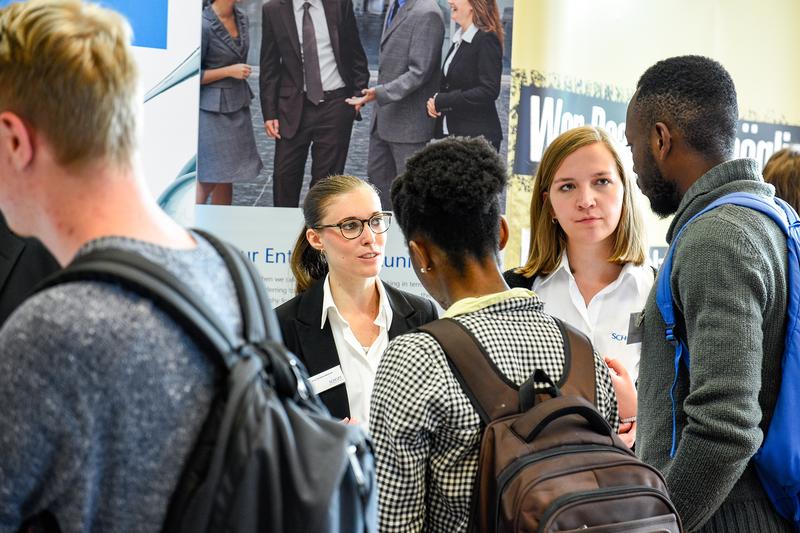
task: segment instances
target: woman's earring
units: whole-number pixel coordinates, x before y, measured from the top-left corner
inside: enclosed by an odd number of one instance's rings
[[[552,219],[551,217],[551,223],[555,225],[556,224],[558,223],[557,218],[553,217]]]
[[[422,274],[426,273],[426,268],[422,267],[420,269],[420,273],[422,273]]]

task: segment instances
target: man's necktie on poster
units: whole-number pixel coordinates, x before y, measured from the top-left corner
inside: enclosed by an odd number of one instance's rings
[[[386,21],[386,27],[388,28],[390,25],[392,20],[396,14],[399,8],[399,4],[398,0],[393,0],[393,1],[390,8],[389,14]]]
[[[315,32],[309,9],[312,5],[308,2],[304,2],[303,7],[304,11],[302,25],[303,42],[302,46],[303,52],[303,64],[306,88],[306,96],[310,102],[317,106],[323,99],[323,91]]]

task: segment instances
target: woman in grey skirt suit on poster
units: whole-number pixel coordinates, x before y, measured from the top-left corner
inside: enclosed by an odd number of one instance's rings
[[[258,175],[263,166],[256,147],[249,105],[253,95],[247,81],[252,69],[246,62],[249,46],[249,34],[248,19],[241,9],[235,5],[236,0],[215,0],[208,5],[204,2],[202,22],[199,139],[197,165],[197,203],[205,204],[210,196],[212,204],[231,205],[233,183],[251,181]]]

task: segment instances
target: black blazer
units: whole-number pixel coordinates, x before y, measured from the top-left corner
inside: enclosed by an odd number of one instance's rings
[[[39,241],[32,239],[23,239],[12,233],[0,213],[0,327],[16,307],[23,302],[37,284],[43,279],[60,268],[56,260]]]
[[[449,134],[454,135],[476,137],[482,135],[498,149],[503,138],[501,125],[495,104],[500,92],[502,68],[502,50],[498,36],[478,29],[471,42],[462,41],[451,62],[447,74],[442,70],[442,79],[440,89],[435,99],[436,110],[443,114],[436,119],[436,138],[443,137],[443,118],[446,117]],[[450,55],[455,45],[453,43],[446,57]]]
[[[324,280],[320,280],[307,290],[277,308],[276,313],[285,345],[302,361],[311,377],[340,364],[329,320],[323,328],[319,327],[324,296]],[[433,303],[429,300],[394,288],[384,282],[387,298],[392,310],[393,316],[388,333],[389,340],[438,318],[438,313]],[[339,385],[321,393],[320,398],[334,417],[341,418],[350,416],[346,385]]]
[[[304,87],[304,77],[300,46],[292,0],[269,0],[262,7],[262,34],[259,81],[261,105],[264,120],[279,119],[280,131],[282,137],[291,138],[297,133],[303,111]],[[324,0],[322,3],[338,71],[351,95],[361,96],[361,90],[367,87],[370,75],[366,55],[360,40],[351,0]]]

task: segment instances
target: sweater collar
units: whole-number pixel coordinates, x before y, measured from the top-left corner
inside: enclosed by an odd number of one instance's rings
[[[724,162],[712,168],[691,185],[681,200],[667,233],[667,241],[671,242],[678,230],[693,216],[714,200],[728,193],[745,189],[750,192],[770,196],[774,195],[774,188],[764,183],[759,170],[758,162],[752,159],[737,159]]]

